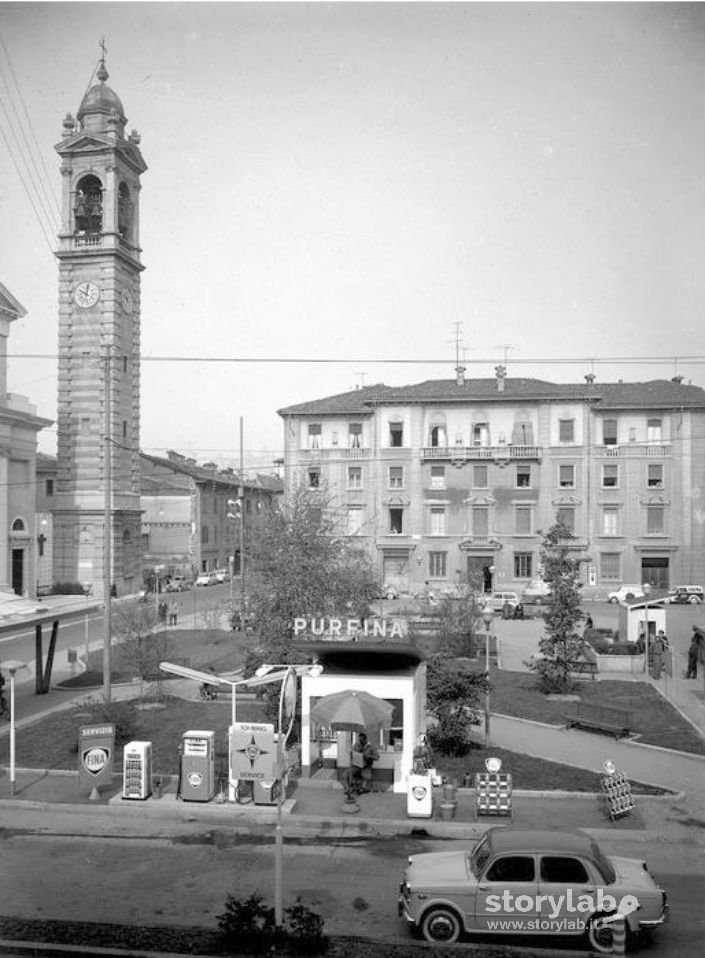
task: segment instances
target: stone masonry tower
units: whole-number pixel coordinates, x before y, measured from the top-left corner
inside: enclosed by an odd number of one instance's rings
[[[140,176],[147,168],[138,146],[140,139],[135,130],[125,137],[126,120],[120,99],[106,83],[108,76],[103,56],[92,84],[81,103],[75,120],[69,113],[63,122],[63,138],[56,148],[62,160],[62,223],[57,254],[59,262],[59,346],[57,507],[55,512],[54,563],[56,581],[89,584],[94,595],[103,595],[106,523],[110,525],[111,581],[119,595],[135,591],[142,585],[139,460],[140,391],[140,285],[139,206]]]

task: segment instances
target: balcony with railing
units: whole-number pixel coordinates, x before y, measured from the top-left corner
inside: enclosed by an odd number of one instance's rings
[[[542,452],[542,447],[534,445],[499,444],[492,446],[473,445],[469,446],[440,446],[422,447],[421,452],[421,457],[426,460],[445,460],[458,461],[481,460],[503,461],[514,460],[540,460]]]
[[[643,457],[652,458],[663,458],[672,455],[672,447],[670,443],[655,442],[653,443],[631,443],[620,445],[612,445],[598,446],[596,451],[599,454],[609,458],[638,458]]]
[[[300,450],[300,455],[303,461],[307,461],[342,460],[349,461],[369,459],[372,451],[368,448],[352,447],[354,448],[335,446],[337,447],[315,448]]]

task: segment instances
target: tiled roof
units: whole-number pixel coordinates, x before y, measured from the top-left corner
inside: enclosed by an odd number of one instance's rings
[[[236,472],[229,470],[220,470],[213,464],[208,468],[204,466],[200,466],[193,461],[185,458],[165,458],[140,452],[141,458],[163,468],[179,474],[188,476],[198,481],[216,482],[233,488],[240,485],[250,488],[262,488],[274,493],[283,491],[283,481],[276,477],[268,477],[258,474],[256,478],[245,477],[242,481]]]
[[[585,401],[590,398],[599,409],[636,408],[705,408],[705,391],[700,387],[667,380],[627,383],[556,383],[530,378],[505,378],[503,391],[499,392],[497,378],[467,379],[461,386],[454,380],[431,380],[400,387],[390,387],[380,384],[280,409],[279,416],[302,415],[369,414],[374,406],[427,403],[514,402]]]

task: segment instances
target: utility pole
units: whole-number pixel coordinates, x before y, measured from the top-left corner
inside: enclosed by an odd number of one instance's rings
[[[241,493],[240,514],[240,561],[241,583],[241,627],[242,635],[245,636],[247,615],[246,610],[246,591],[245,584],[246,580],[245,559],[245,496],[244,473],[244,445],[243,440],[244,432],[243,417],[240,415],[239,422],[240,470]]]
[[[111,701],[111,642],[112,620],[111,611],[112,561],[112,481],[111,382],[111,366],[110,345],[106,343],[104,362],[105,375],[104,388],[104,400],[105,404],[104,417],[104,565],[103,572],[104,618],[103,671],[103,696],[106,703]]]

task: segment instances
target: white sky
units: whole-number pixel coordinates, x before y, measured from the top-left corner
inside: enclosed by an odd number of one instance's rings
[[[576,382],[593,369],[590,358],[647,357],[658,362],[594,362],[599,381],[670,378],[676,371],[705,386],[705,4],[620,3],[0,3],[0,99],[7,105],[14,72],[58,201],[61,118],[77,110],[106,35],[109,82],[136,128],[149,171],[142,177],[142,449],[161,454],[168,448],[226,464],[239,462],[239,416],[244,418],[245,466],[268,466],[281,449],[282,427],[276,408],[382,381],[391,385],[455,376],[454,324],[460,324],[470,377],[492,375],[508,344],[509,374]],[[57,265],[2,140],[0,140],[0,279],[29,311],[10,333],[9,389],[30,397],[41,415],[56,418]],[[234,364],[155,362],[149,357],[236,357],[261,361]],[[40,449],[55,452],[55,429],[40,436]],[[261,362],[265,359],[339,360],[338,364]],[[33,360],[11,356],[32,352],[53,358]],[[581,360],[580,363],[536,363],[536,359]]]

